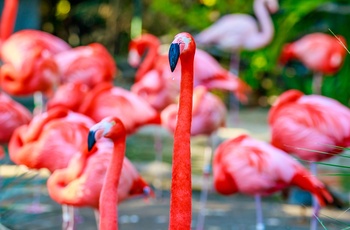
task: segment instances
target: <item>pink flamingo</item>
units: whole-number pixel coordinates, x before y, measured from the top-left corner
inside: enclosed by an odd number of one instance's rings
[[[296,155],[301,159],[313,162],[327,159],[342,151],[339,147],[346,147],[350,145],[350,110],[345,106],[333,99],[319,95],[305,95],[301,92],[297,90],[288,90],[279,96],[277,100],[270,110],[268,116],[268,121],[271,131],[271,144],[285,151]]]
[[[105,179],[100,196],[99,202],[100,220],[100,229],[112,229],[110,230],[118,229],[117,222],[117,212],[118,214],[117,206],[114,204],[118,203],[118,197],[116,191],[119,186],[122,182],[120,177],[122,172],[123,161],[125,161],[126,136],[127,132],[121,120],[115,117],[107,117],[97,124],[93,126],[90,130],[88,140],[88,150],[91,151],[96,141],[104,137],[112,140],[114,144],[112,158],[110,162],[107,170]]]
[[[214,176],[214,187],[220,194],[227,195],[239,193],[256,196],[257,212],[257,222],[256,229],[264,229],[264,225],[262,220],[261,205],[261,196],[269,195],[290,186],[296,186],[313,194],[317,199],[319,203],[323,206],[328,202],[332,202],[332,198],[322,182],[305,169],[300,163],[283,151],[269,144],[262,141],[256,140],[246,135],[241,135],[239,137],[227,140],[219,145],[214,154],[213,170]]]
[[[319,95],[305,95],[301,92],[297,90],[288,90],[281,95],[270,110],[268,116],[268,121],[271,131],[271,143],[275,146],[289,153],[297,155],[300,159],[305,160],[310,162],[310,170],[316,176],[317,171],[315,162],[325,160],[338,154],[343,151],[340,147],[346,147],[350,145],[350,110],[336,100]],[[317,221],[314,217],[311,223],[312,229],[316,229]],[[318,204],[314,198],[313,204],[316,215],[318,211]]]
[[[196,44],[194,38],[189,33],[183,32],[176,35],[169,49],[169,60],[171,71],[174,71],[179,58],[181,62],[181,80],[179,104],[178,117],[174,135],[174,143],[172,165],[172,179],[171,186],[170,209],[170,215],[169,230],[178,229],[180,230],[191,229],[192,205],[191,201],[192,197],[191,166],[191,154],[190,145],[192,113],[193,80],[194,74],[194,57],[196,50]]]
[[[54,56],[55,61],[58,66],[61,78],[61,83],[74,82],[85,84],[91,88],[101,82],[111,82],[116,74],[117,72],[117,67],[113,58],[109,53],[105,47],[99,43],[93,43],[86,46],[81,46],[60,52]]]
[[[209,176],[211,172],[212,144],[212,136],[219,128],[225,126],[227,110],[223,102],[216,96],[207,91],[207,89],[203,86],[198,86],[194,89],[193,96],[192,121],[191,130],[191,136],[204,135],[208,136],[208,142],[204,152],[203,180],[200,201],[200,206],[201,204],[197,225],[197,229],[203,229],[204,225],[204,214],[207,197]],[[174,134],[177,120],[178,108],[178,104],[171,104],[162,111],[161,114],[162,125],[166,127],[170,131]]]
[[[246,14],[231,14],[223,16],[212,25],[197,35],[196,38],[198,45],[215,45],[219,48],[239,55],[239,51],[243,49],[248,50],[257,50],[269,44],[273,38],[274,34],[274,30],[273,23],[269,14],[269,12],[274,13],[279,9],[278,0],[254,0],[254,11],[258,21],[256,21],[254,17]],[[238,68],[234,69],[238,72]]]
[[[81,104],[79,112],[84,114],[90,117],[97,122],[105,117],[114,115],[119,117],[122,121],[126,129],[128,134],[135,132],[140,127],[147,124],[160,124],[160,114],[150,106],[147,102],[137,95],[123,88],[114,86],[110,83],[105,82],[98,85],[93,89],[88,92]]]
[[[24,165],[31,169],[40,169],[45,168],[52,172],[58,169],[67,167],[68,164],[73,155],[84,142],[84,138],[88,133],[88,127],[93,125],[95,122],[83,115],[68,110],[64,108],[56,108],[34,117],[28,125],[23,125],[16,129],[9,143],[9,154],[12,161],[19,165]],[[74,143],[70,142],[75,139]]]
[[[313,33],[304,36],[295,42],[289,43],[284,46],[280,57],[280,61],[284,64],[290,60],[295,59],[300,61],[308,68],[314,72],[314,76],[312,88],[314,94],[321,94],[322,83],[324,74],[331,75],[335,74],[341,68],[347,53],[345,48],[346,44],[346,41],[344,37],[339,35],[333,36],[327,34],[321,33]]]
[[[11,95],[22,96],[34,95],[35,112],[42,112],[45,106],[43,92],[47,98],[52,92],[54,86],[58,84],[59,80],[59,73],[57,64],[53,58],[53,55],[71,48],[66,42],[57,37],[45,32],[37,30],[22,30],[12,34],[18,7],[18,1],[6,0],[5,3],[1,23],[1,42],[0,57],[3,63],[0,76],[1,84],[2,89]]]
[[[50,197],[59,204],[68,205],[76,207],[91,207],[95,209],[97,224],[100,224],[100,229],[118,229],[115,223],[117,215],[115,208],[116,204],[128,198],[144,194],[149,195],[151,191],[150,188],[131,163],[124,155],[125,147],[125,129],[119,119],[106,119],[90,128],[88,142],[89,152],[86,144],[81,146],[79,150],[70,161],[68,167],[54,171],[47,181],[47,186]],[[107,139],[98,141],[95,146],[94,142],[103,136],[105,135],[115,140],[114,147],[112,142]],[[100,218],[97,216],[100,209]]]
[[[129,63],[134,67],[139,66],[139,67],[136,73],[136,81],[131,90],[146,98],[156,109],[161,110],[175,101],[178,91],[180,83],[181,75],[179,66],[172,74],[167,67],[168,61],[165,55],[161,55],[159,52],[160,41],[156,36],[149,34],[145,34],[140,37],[130,42],[129,49]],[[236,77],[228,71],[221,67],[219,63],[210,55],[205,51],[197,49],[196,51],[194,63],[194,86],[203,85],[210,89],[217,89],[230,91],[237,95],[241,101],[247,101],[246,94],[249,92],[250,88],[246,83]],[[176,85],[169,81],[170,76],[179,83]],[[148,53],[141,64],[141,56],[147,52]],[[149,83],[151,82],[156,82],[155,85]]]

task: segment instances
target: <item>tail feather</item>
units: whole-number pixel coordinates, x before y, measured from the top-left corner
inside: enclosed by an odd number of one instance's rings
[[[279,62],[283,64],[285,64],[290,60],[293,58],[294,58],[294,53],[292,48],[292,44],[286,44],[285,46],[284,44],[283,50],[282,48],[281,54],[279,58]]]
[[[299,171],[299,172],[295,174],[292,180],[292,185],[295,185],[299,187],[304,190],[308,191],[316,197],[321,207],[322,207],[328,204],[333,203],[333,197],[324,184],[315,177],[306,171],[302,170]]]

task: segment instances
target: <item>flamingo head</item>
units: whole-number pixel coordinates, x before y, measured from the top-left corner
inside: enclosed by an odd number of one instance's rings
[[[126,135],[126,131],[124,126],[120,119],[119,119],[115,117],[108,117],[103,119],[98,123],[91,127],[88,136],[88,151],[92,150],[97,140],[101,139],[103,137],[111,139],[115,139],[121,136],[122,135]]]
[[[264,2],[270,13],[276,13],[278,11],[279,7],[279,5],[278,0],[264,0]]]
[[[194,39],[189,33],[183,32],[176,35],[169,49],[169,54],[168,56],[171,69],[172,73],[175,70],[178,60],[181,56],[186,56],[190,54],[191,54],[193,61],[194,52],[196,48],[196,45]]]

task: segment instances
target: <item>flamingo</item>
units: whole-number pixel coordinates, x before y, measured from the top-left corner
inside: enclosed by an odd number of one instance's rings
[[[269,44],[273,38],[274,34],[274,30],[273,23],[269,14],[269,13],[274,13],[279,9],[278,0],[254,0],[254,11],[258,21],[256,21],[254,17],[246,14],[231,14],[223,16],[212,25],[200,33],[195,37],[198,45],[215,45],[222,50],[226,50],[232,53],[236,53],[243,49],[248,50],[257,50]]]
[[[237,193],[241,193],[255,196],[257,205],[257,222],[256,229],[264,229],[264,225],[262,219],[261,207],[260,202],[261,196],[267,196],[290,186],[296,186],[313,194],[317,199],[321,206],[325,206],[327,202],[332,202],[331,196],[321,181],[320,181],[308,171],[296,160],[283,151],[269,144],[259,140],[254,139],[247,135],[242,135],[235,138],[227,140],[220,144],[215,151],[213,164],[214,182],[214,187],[220,194],[229,195]]]
[[[169,48],[169,62],[171,71],[174,71],[177,65],[179,58],[181,63],[181,82],[178,114],[178,118],[174,134],[173,154],[172,163],[172,175],[171,188],[170,207],[169,230],[178,229],[180,230],[191,229],[191,221],[192,215],[191,211],[192,205],[191,201],[192,195],[191,168],[191,154],[190,145],[192,113],[193,80],[194,74],[194,57],[196,50],[196,44],[192,35],[186,32],[181,32],[175,36],[175,37]]]
[[[13,162],[19,165],[24,165],[31,169],[48,169],[51,173],[58,169],[67,167],[70,160],[84,142],[84,138],[88,133],[88,127],[92,126],[95,122],[89,118],[81,114],[70,111],[62,107],[58,107],[42,114],[34,116],[34,117],[28,125],[22,125],[15,130],[10,140],[8,148],[10,157]],[[73,144],[71,140],[76,140]]]
[[[57,63],[61,78],[61,83],[74,82],[87,84],[86,85],[91,88],[101,82],[111,82],[116,74],[117,72],[117,67],[113,58],[102,44],[98,43],[93,43],[86,46],[81,46],[60,52],[54,56],[55,62]]]
[[[97,122],[105,117],[114,115],[119,117],[122,121],[126,129],[128,134],[133,133],[140,127],[147,124],[160,124],[160,116],[158,112],[150,106],[147,102],[137,95],[123,88],[114,86],[110,83],[104,82],[96,86],[88,92],[81,104],[78,111],[88,116]]]
[[[268,116],[268,121],[271,131],[271,143],[275,146],[289,153],[294,154],[303,160],[310,162],[310,170],[314,175],[318,174],[315,162],[326,160],[342,152],[341,147],[346,147],[350,145],[350,110],[336,100],[320,95],[305,95],[301,92],[297,90],[289,90],[280,95],[280,96],[270,110]],[[317,229],[317,218],[313,218],[311,223],[312,229]],[[318,211],[318,203],[313,198],[313,204],[316,215]]]
[[[208,190],[208,182],[211,169],[212,147],[212,138],[214,134],[220,127],[224,127],[226,123],[226,117],[227,111],[223,102],[215,95],[211,93],[203,86],[198,86],[194,88],[193,97],[192,119],[191,132],[191,136],[204,135],[208,137],[208,142],[204,152],[203,180],[200,201],[200,210],[198,218],[197,229],[203,229],[204,221],[204,213]],[[162,111],[161,114],[162,126],[166,127],[170,132],[174,133],[177,120],[178,106],[177,104],[171,104]]]
[[[350,146],[350,109],[333,99],[319,95],[305,95],[298,90],[293,89],[285,92],[279,96],[277,100],[271,108],[268,115],[268,121],[271,131],[271,144],[285,151],[296,155],[301,159],[313,162],[325,160],[342,151],[340,147],[345,147]]]
[[[1,86],[4,91],[12,95],[19,96],[28,96],[34,94],[35,112],[43,112],[45,106],[43,92],[47,98],[52,94],[53,88],[59,83],[59,73],[57,64],[53,58],[53,55],[71,48],[66,42],[59,38],[43,31],[27,29],[16,32],[12,34],[18,7],[18,0],[6,0],[3,11],[1,23],[1,40],[0,57],[3,63],[0,76]]]
[[[90,146],[88,151],[85,138],[85,142],[70,161],[68,167],[54,171],[47,181],[47,186],[50,197],[59,204],[77,207],[93,207],[97,215],[100,209],[101,219],[96,215],[97,222],[101,220],[100,225],[100,229],[117,229],[114,221],[117,215],[113,210],[117,203],[124,201],[125,199],[145,194],[148,195],[151,191],[149,186],[139,174],[130,161],[124,156],[125,142],[125,130],[122,126],[119,119],[112,119],[102,121],[91,128],[89,133],[88,145]],[[117,137],[117,142],[113,149],[113,144],[110,140],[106,139],[97,142],[93,149],[91,141],[101,138],[104,134],[108,135],[112,138]],[[118,177],[119,182],[112,182],[111,175]],[[113,200],[106,204],[106,191],[108,194],[108,198]],[[114,170],[112,168],[109,164],[113,164]],[[116,158],[119,163],[115,163]]]
[[[118,197],[116,191],[122,181],[121,178],[123,162],[125,161],[126,136],[127,132],[121,120],[115,117],[107,117],[102,120],[91,128],[89,133],[88,140],[88,150],[91,151],[97,141],[103,137],[107,138],[112,140],[114,145],[113,150],[112,158],[109,163],[105,178],[100,195],[99,203],[100,219],[100,229],[112,229],[110,230],[118,229],[117,222],[117,218],[118,213],[117,206],[115,205],[118,201]]]
[[[344,61],[345,57],[347,53],[345,48],[342,46],[346,46],[346,41],[344,37],[340,35],[332,36],[327,34],[321,33],[312,33],[304,36],[298,40],[294,42],[286,44],[283,48],[281,53],[280,60],[282,64],[286,64],[290,60],[295,59],[300,61],[308,68],[314,72],[314,75],[312,88],[314,94],[321,94],[322,83],[323,79],[323,75],[333,75],[339,71]]]
[[[178,94],[180,82],[180,66],[172,74],[167,67],[168,61],[165,56],[159,53],[160,41],[156,36],[149,34],[143,34],[142,36],[131,41],[129,45],[129,55],[128,60],[131,66],[138,67],[136,74],[135,84],[132,86],[131,90],[143,97],[153,106],[158,110],[162,110],[168,105],[174,102]],[[194,86],[203,85],[210,89],[217,89],[231,91],[242,101],[246,101],[247,99],[246,94],[250,91],[250,87],[243,81],[235,77],[228,71],[223,68],[211,55],[204,51],[197,49],[195,54],[194,67]],[[177,81],[177,85],[169,81],[170,76]],[[147,53],[142,63],[141,61],[141,56],[147,52]]]

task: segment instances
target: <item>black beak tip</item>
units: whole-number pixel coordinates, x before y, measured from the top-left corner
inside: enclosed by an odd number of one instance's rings
[[[95,137],[95,131],[90,131],[88,135],[88,151],[91,151],[94,146],[96,142]]]
[[[175,69],[180,55],[180,48],[179,44],[175,43],[172,43],[170,46],[169,50],[169,54],[168,54],[170,66],[172,73]]]

